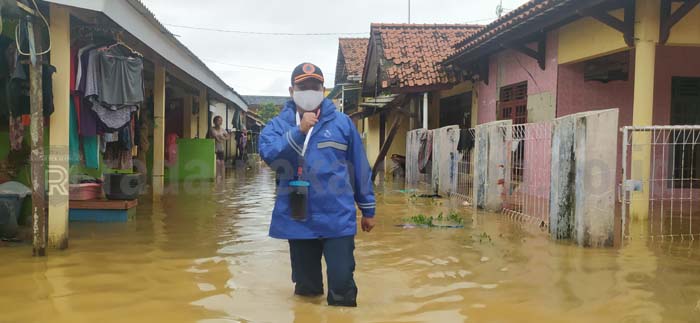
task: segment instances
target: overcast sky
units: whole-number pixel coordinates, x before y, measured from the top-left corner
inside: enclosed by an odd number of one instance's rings
[[[326,87],[333,87],[339,37],[369,37],[369,27],[371,22],[396,23],[407,23],[408,0],[361,0],[339,1],[301,0],[202,0],[198,1],[142,0],[154,13],[161,22],[225,81],[242,95],[288,95],[287,90],[292,69],[301,62],[308,61],[315,63],[323,70],[326,78]],[[411,23],[474,23],[485,24],[495,19],[498,0],[411,0]],[[258,35],[199,30],[176,27],[171,25],[209,28],[213,29],[270,33],[354,33],[351,35],[305,36]],[[526,0],[503,0],[503,6],[506,10],[516,8]]]

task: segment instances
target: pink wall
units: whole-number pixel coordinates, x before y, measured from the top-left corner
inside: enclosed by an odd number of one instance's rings
[[[571,114],[580,112],[616,108],[620,109],[619,122],[620,126],[627,125],[631,125],[632,121],[633,98],[634,88],[633,76],[634,64],[634,53],[632,53],[630,59],[630,73],[628,81],[614,81],[607,83],[603,83],[595,81],[584,81],[584,63],[564,65],[559,65],[559,73],[558,77],[559,83],[557,99],[557,117],[565,116]]]
[[[496,120],[496,107],[500,87],[528,80],[528,94],[532,95],[549,92],[556,95],[556,118],[580,112],[615,108],[619,109],[619,127],[631,125],[633,116],[634,76],[634,49],[630,50],[629,80],[604,83],[584,80],[584,63],[557,65],[557,33],[553,32],[548,34],[546,68],[543,72],[535,60],[516,51],[506,50],[494,55],[490,59],[489,75],[490,85],[478,82],[478,125]],[[671,94],[672,76],[700,77],[700,48],[692,47],[671,47],[661,46],[657,48],[655,76],[655,87],[653,121],[654,125],[668,125],[670,120]],[[668,152],[659,149],[653,152],[656,162],[655,174],[661,174],[668,165]],[[537,165],[525,165],[525,178],[532,178]],[[533,160],[531,153],[534,149],[526,149],[526,160]],[[616,167],[618,183],[621,179],[621,167]],[[664,189],[664,194],[675,194],[674,190]],[[621,165],[621,150],[618,150],[618,166]],[[660,192],[662,188],[654,186],[654,192]],[[618,146],[623,139],[618,133]],[[533,186],[540,187],[539,179]],[[546,192],[535,192],[539,195]]]
[[[630,54],[629,76],[627,81],[614,81],[607,83],[592,81],[584,81],[584,63],[571,64],[559,66],[559,84],[557,100],[557,117],[560,117],[581,112],[615,108],[619,109],[618,122],[620,127],[632,124],[634,84],[634,50]],[[620,183],[622,176],[622,167],[616,167],[616,182]],[[621,165],[622,153],[618,148],[617,165]],[[618,132],[617,144],[620,145],[622,141],[622,135]]]
[[[673,76],[686,77],[700,77],[700,48],[692,47],[657,47],[655,75],[655,88],[653,122],[657,125],[665,125],[670,124],[670,117],[672,93],[672,80]],[[671,157],[673,149],[672,145],[657,145],[652,151],[655,161],[652,174],[657,180],[651,192],[653,196],[663,196],[670,197],[689,196],[691,190],[685,189],[672,189],[668,187],[668,181],[661,181],[661,179],[667,179],[673,176],[670,172]],[[696,198],[700,195],[700,190],[694,189],[691,194]],[[671,133],[660,134],[660,137],[672,137]],[[690,153],[690,147],[687,152]]]
[[[555,94],[557,87],[557,59],[558,37],[557,32],[550,32],[547,37],[545,70],[541,70],[536,60],[530,57],[513,50],[506,50],[490,57],[489,65],[489,86],[479,81],[478,86],[478,124],[496,121],[496,108],[500,87],[522,82],[528,80],[528,95],[533,95],[548,92]]]
[[[583,63],[559,66],[559,85],[557,101],[557,117],[568,115],[573,113],[611,108],[619,108],[619,127],[631,125],[633,120],[634,72],[634,50],[632,50],[630,60],[630,73],[628,81],[616,81],[605,84],[598,82],[583,82]],[[661,46],[657,48],[655,74],[655,84],[653,120],[653,125],[669,125],[670,119],[672,77],[679,76],[696,77],[700,76],[700,48],[690,47],[671,47]],[[657,180],[672,177],[668,169],[669,149],[664,149],[662,145],[658,145],[652,152],[655,162],[653,173]],[[676,190],[668,189],[662,181],[657,181],[653,188],[653,196],[679,194]],[[617,180],[621,182],[621,167],[617,167]],[[618,165],[621,165],[621,150],[618,150]],[[618,146],[622,141],[622,136],[618,135]]]
[[[669,124],[670,120],[671,94],[672,77],[676,76],[683,77],[700,77],[700,48],[696,47],[657,47],[655,75],[655,84],[654,111],[653,120],[654,124]]]

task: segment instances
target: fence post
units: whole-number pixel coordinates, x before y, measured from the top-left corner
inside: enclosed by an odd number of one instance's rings
[[[574,184],[575,182],[575,166],[574,147],[575,121],[577,114],[559,118],[554,120],[552,135],[552,148],[551,152],[552,156],[550,183],[550,203],[549,226],[550,235],[554,239],[571,239],[573,235],[573,216],[575,204]]]
[[[555,121],[552,143],[551,189],[550,194],[550,233],[554,239],[573,239],[578,245],[591,247],[612,246],[614,233],[615,199],[617,152],[618,109],[609,109],[600,111],[586,112],[559,118]]]
[[[456,191],[457,183],[457,167],[459,132],[459,126],[449,126],[433,130],[432,182],[433,191],[438,194],[444,194],[448,196]]]
[[[502,208],[502,185],[506,160],[504,148],[506,141],[505,133],[502,128],[512,126],[512,120],[502,120],[476,126],[475,151],[474,174],[474,201],[477,207],[491,211],[500,211]]]

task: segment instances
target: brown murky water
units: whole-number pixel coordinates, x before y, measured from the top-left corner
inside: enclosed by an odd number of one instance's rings
[[[358,309],[327,307],[323,298],[303,299],[292,296],[287,243],[266,237],[274,192],[272,174],[264,171],[233,174],[225,183],[188,186],[189,193],[171,194],[158,201],[143,200],[133,221],[123,224],[71,224],[71,248],[42,259],[32,258],[30,246],[0,248],[0,322],[420,322],[700,322],[700,241],[668,242],[631,241],[624,248],[603,250],[583,249],[549,241],[546,236],[493,214],[472,215],[465,211],[466,229],[406,229],[395,226],[405,217],[419,212],[433,214],[446,207],[426,201],[411,203],[403,194],[387,191],[379,196],[378,227],[370,234],[357,235],[357,281],[360,292]]]

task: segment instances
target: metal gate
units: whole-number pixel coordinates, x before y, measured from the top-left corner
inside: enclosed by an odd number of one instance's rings
[[[549,221],[550,197],[551,157],[552,128],[553,124],[548,122],[520,124],[502,127],[506,140],[504,148],[506,159],[503,192],[503,213],[527,222],[533,222],[539,225],[547,225]]]
[[[622,128],[622,179],[619,191],[621,206],[621,218],[624,238],[643,236],[658,238],[670,238],[693,239],[700,234],[700,167],[700,126],[657,126],[635,127],[630,126]]]

